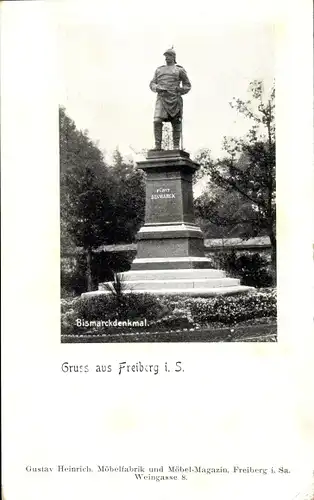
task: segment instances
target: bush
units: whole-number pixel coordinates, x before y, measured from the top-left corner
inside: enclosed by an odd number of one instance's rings
[[[242,294],[227,296],[220,296],[208,298],[204,298],[186,299],[184,302],[186,307],[190,309],[193,319],[197,323],[203,325],[213,323],[220,323],[228,325],[237,323],[241,321],[257,319],[263,317],[276,317],[277,312],[276,301],[276,290],[261,290]]]
[[[183,329],[190,328],[194,326],[194,321],[191,314],[189,307],[184,306],[180,308],[178,307],[176,301],[174,304],[171,300],[171,298],[168,302],[165,296],[163,299],[164,309],[171,312],[157,320],[154,325],[156,330],[165,328],[174,329]]]
[[[181,295],[175,296],[164,296],[162,300],[172,311],[171,315],[174,317],[177,311],[181,312],[180,316],[185,317],[195,325],[200,326],[209,325],[215,323],[219,323],[227,325],[247,320],[254,320],[258,318],[276,317],[277,311],[277,296],[276,289],[272,288],[263,288],[265,289],[254,290],[244,294],[238,294],[227,296],[205,297],[206,298],[196,297],[190,297]]]
[[[242,284],[259,288],[268,287],[272,285],[274,280],[271,272],[269,269],[269,264],[267,258],[263,257],[258,253],[250,254],[244,254],[237,256],[236,252],[233,250],[229,252],[220,252],[216,258],[217,265],[224,270],[231,276],[240,279]]]
[[[112,280],[115,272],[129,271],[133,255],[132,251],[126,251],[124,252],[93,252],[92,257],[91,268],[93,284],[93,289],[97,290],[99,283]],[[62,297],[65,297],[69,295],[79,295],[87,291],[86,280],[86,258],[85,254],[76,254],[75,257],[63,257],[61,260],[61,289]],[[72,261],[70,266],[67,261]]]
[[[78,307],[80,300],[80,296],[75,298],[61,299],[61,330],[62,334],[72,334],[76,332],[75,322],[78,317]]]
[[[61,332],[63,335],[76,334],[81,334],[86,332],[86,328],[76,326],[76,320],[79,319],[88,321],[111,320],[116,320],[120,321],[129,320],[142,320],[146,319],[148,323],[152,324],[162,317],[170,313],[170,308],[156,296],[145,294],[136,295],[132,294],[122,294],[120,297],[113,294],[104,294],[87,297],[81,297],[61,299]],[[115,329],[110,331],[116,331]]]
[[[86,291],[85,262],[84,264],[85,257],[80,255],[71,263],[71,267],[67,263],[67,258],[61,259],[61,296],[64,297],[72,295],[79,295],[85,291]]]
[[[132,260],[133,260],[135,252],[133,251],[113,252],[105,252],[103,251],[98,253],[93,253],[92,262],[92,271],[93,279],[95,283],[95,289],[97,289],[99,283],[106,282],[112,280],[114,273],[122,272],[130,270]]]
[[[102,294],[84,298],[66,299],[61,300],[61,312],[62,334],[83,334],[86,329],[76,327],[76,319],[90,321],[106,319],[115,320],[147,320],[149,330],[160,331],[167,329],[178,329],[219,325],[233,325],[242,321],[276,317],[276,289],[262,289],[243,294],[202,298],[182,296],[166,296],[160,297],[148,294],[123,294],[118,297],[112,294]],[[116,330],[101,329],[96,332],[100,333],[109,333]]]
[[[129,293],[116,296],[113,294],[104,294],[83,298],[79,303],[79,308],[78,313],[80,318],[87,320],[104,319],[134,320],[139,319],[146,319],[150,321],[158,319],[166,314],[167,310],[167,306],[155,296],[150,294],[137,294]]]

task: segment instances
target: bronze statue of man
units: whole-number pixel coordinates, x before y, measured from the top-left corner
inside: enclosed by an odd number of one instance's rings
[[[182,127],[183,102],[182,95],[188,93],[191,88],[191,84],[184,68],[176,63],[176,54],[173,49],[169,49],[164,53],[166,64],[157,68],[154,77],[150,83],[150,89],[158,94],[157,95],[154,117],[155,150],[161,150],[163,122],[171,122],[172,126],[173,140],[173,149],[180,149],[180,142]]]

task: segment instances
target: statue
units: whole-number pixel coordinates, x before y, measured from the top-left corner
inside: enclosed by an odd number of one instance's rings
[[[157,68],[154,77],[150,83],[150,89],[158,94],[157,96],[154,117],[155,150],[161,150],[162,132],[163,122],[171,122],[172,126],[173,142],[174,149],[180,149],[180,140],[182,132],[183,101],[182,96],[190,91],[191,84],[184,68],[176,63],[176,54],[172,47],[164,53],[166,64]]]

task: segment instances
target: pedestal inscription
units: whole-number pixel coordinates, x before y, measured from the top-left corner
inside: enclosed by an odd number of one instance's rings
[[[176,197],[176,194],[171,192],[170,189],[171,188],[158,188],[157,190],[156,188],[156,193],[154,193],[151,195],[151,199],[172,199]]]
[[[161,174],[153,176],[151,173],[147,180],[146,191],[146,202],[145,223],[154,222],[152,223],[164,222],[179,221],[182,209],[181,206],[181,197],[179,179],[164,179]]]

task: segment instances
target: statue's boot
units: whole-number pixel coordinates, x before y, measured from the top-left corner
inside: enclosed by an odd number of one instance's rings
[[[182,126],[181,121],[177,120],[174,120],[172,123],[172,128],[173,144],[173,148],[176,149],[180,149],[180,144],[181,132]]]
[[[158,121],[154,122],[154,128],[155,146],[155,150],[161,150],[162,137],[162,133],[163,123],[161,122],[156,122]]]

